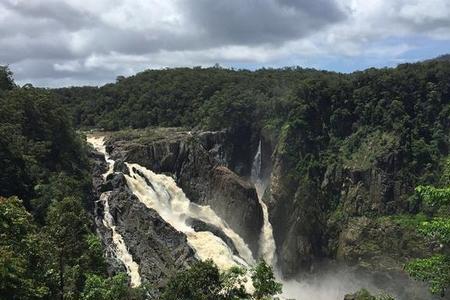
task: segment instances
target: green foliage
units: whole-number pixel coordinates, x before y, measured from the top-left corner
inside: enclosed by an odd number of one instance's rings
[[[441,243],[441,248],[437,251],[442,252],[428,258],[418,259],[409,262],[405,267],[406,271],[412,276],[429,284],[432,293],[439,294],[443,296],[450,285],[450,255],[447,253],[450,246],[450,218],[448,217],[437,217],[422,222],[417,226],[418,232],[425,236],[433,241]],[[450,188],[437,188],[430,186],[418,186],[415,190],[421,200],[427,204],[433,206],[441,206],[449,203],[450,199]]]
[[[45,282],[41,267],[43,263],[41,246],[37,237],[36,228],[32,221],[32,217],[26,210],[23,205],[22,201],[15,197],[5,198],[0,197],[0,296],[9,299],[13,299],[18,296],[21,299],[37,299],[45,296],[50,292]]]
[[[213,300],[217,299],[222,287],[221,282],[220,273],[216,265],[210,260],[202,262],[202,261],[196,263],[188,270],[180,272],[173,278],[169,282],[161,298],[164,300]]]
[[[282,285],[276,281],[274,276],[273,271],[269,265],[263,260],[252,269],[251,273],[251,277],[253,285],[255,289],[253,294],[253,298],[257,300],[270,299],[271,296],[278,294],[282,292]]]
[[[411,276],[429,283],[431,292],[437,294],[444,295],[446,290],[450,284],[450,260],[448,256],[444,255],[436,255],[429,258],[421,259],[417,259],[410,262],[406,265],[405,269]]]
[[[408,229],[415,229],[420,226],[423,222],[429,221],[429,217],[422,213],[419,213],[415,215],[405,214],[400,214],[389,216],[385,216],[380,218],[383,219],[389,219],[402,226],[403,228]]]
[[[110,278],[106,278],[93,274],[88,274],[83,291],[81,295],[81,300],[133,300],[144,299],[144,290],[140,289],[135,289],[129,288],[128,283],[128,275],[125,273],[120,273]]]
[[[422,200],[423,201],[427,204],[433,206],[441,205],[450,203],[450,188],[436,188],[432,186],[417,186],[415,190],[416,192]]]
[[[430,221],[425,221],[420,224],[418,230],[421,234],[446,245],[450,245],[450,218],[436,218]]]
[[[373,296],[370,292],[365,289],[361,289],[353,295],[352,294],[352,299],[357,300],[395,300],[392,296],[388,295],[383,295]],[[344,298],[347,299],[347,298],[348,297]]]
[[[83,143],[73,129],[67,115],[57,99],[49,91],[33,89],[15,89],[0,96],[0,167],[3,171],[0,177],[0,195],[6,196],[17,195],[25,201],[25,205],[29,208],[29,201],[38,196],[39,186],[49,184],[49,178],[59,177],[61,172],[81,184],[86,182],[87,172],[87,158]]]
[[[369,168],[375,163],[377,158],[382,157],[387,154],[398,148],[399,144],[398,138],[391,133],[378,131],[373,132],[366,136],[362,137],[358,132],[350,137],[343,146],[341,150],[344,154],[344,163],[345,165],[354,169],[361,169],[363,170]],[[364,133],[364,130],[360,131]]]
[[[3,90],[11,90],[14,86],[13,78],[12,77],[13,75],[8,66],[0,66],[0,92]]]
[[[220,293],[223,299],[232,300],[245,299],[250,297],[246,290],[245,285],[247,281],[246,274],[246,270],[238,267],[233,267],[225,272],[221,274],[222,287]]]
[[[64,108],[51,91],[28,87],[20,88],[13,85],[8,68],[0,70],[0,170],[0,259],[0,299],[54,299],[61,297],[68,299],[79,299],[87,274],[107,275],[101,243],[92,233],[91,221],[85,209],[89,208],[90,186],[90,173],[85,145],[73,128]],[[22,201],[15,197],[5,198],[16,194]],[[5,77],[9,84],[4,88]]]
[[[282,292],[282,285],[275,280],[271,267],[263,261],[259,262],[250,272],[250,276],[252,280],[254,288],[253,294],[249,294],[246,290],[245,285],[247,282],[247,271],[238,267],[234,267],[227,271],[220,273],[217,267],[211,260],[197,262],[189,269],[178,273],[170,280],[163,293],[162,299],[171,300],[199,300],[220,299],[227,300],[250,299],[258,300],[269,299],[273,296]]]

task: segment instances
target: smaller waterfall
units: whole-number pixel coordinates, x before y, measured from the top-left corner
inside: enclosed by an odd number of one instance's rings
[[[162,174],[157,174],[137,164],[126,163],[129,170],[130,175],[125,175],[129,187],[142,203],[148,207],[157,211],[162,218],[176,229],[186,234],[189,245],[195,250],[197,256],[203,260],[208,259],[212,259],[221,270],[226,270],[233,266],[239,265],[247,267],[255,263],[250,250],[242,238],[237,234],[219,217],[215,213],[209,206],[198,205],[191,202],[177,185],[173,178]],[[240,256],[234,255],[232,251],[224,241],[212,233],[207,231],[197,232],[186,223],[189,218],[197,219],[220,228],[233,242]]]
[[[103,222],[104,226],[110,229],[112,233],[112,237],[115,248],[115,254],[124,264],[126,268],[127,273],[130,277],[132,287],[137,287],[141,285],[141,280],[139,272],[139,267],[137,263],[133,261],[133,259],[127,248],[122,236],[116,231],[116,227],[112,216],[110,212],[108,199],[109,199],[110,192],[105,192],[101,194],[100,199],[104,204],[104,215]]]
[[[105,180],[106,180],[107,176],[113,173],[114,165],[114,160],[112,160],[106,150],[106,145],[103,143],[105,143],[104,138],[103,136],[94,136],[92,135],[87,137],[87,142],[91,144],[94,148],[96,150],[104,155],[106,163],[108,168],[107,172],[102,175]]]
[[[113,249],[115,256],[126,266],[127,273],[130,278],[132,288],[133,287],[137,287],[141,285],[141,278],[139,272],[139,267],[137,263],[133,261],[133,259],[127,248],[122,236],[116,231],[116,227],[114,224],[114,220],[110,212],[109,203],[109,197],[111,192],[105,192],[100,195],[100,200],[104,206],[104,210],[103,225],[107,228],[111,230],[113,242],[115,249]],[[109,169],[102,175],[105,181],[109,174],[113,174],[114,160],[110,159],[104,144],[104,136],[95,136],[91,135],[87,137],[87,142],[93,145],[94,149],[102,153],[105,157]]]
[[[261,139],[259,142],[258,148],[253,161],[251,173],[251,181],[255,186],[260,204],[263,212],[263,216],[264,220],[263,226],[260,238],[260,250],[259,248],[260,255],[269,265],[275,266],[276,262],[275,250],[276,250],[275,242],[273,236],[273,231],[272,226],[269,221],[268,209],[266,205],[262,199],[266,188],[266,184],[265,184],[261,175],[262,156],[261,155]]]

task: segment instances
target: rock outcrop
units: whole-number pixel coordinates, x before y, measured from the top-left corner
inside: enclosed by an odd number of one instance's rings
[[[139,271],[142,278],[149,282],[154,286],[163,286],[168,278],[178,271],[187,267],[195,261],[195,252],[188,246],[186,237],[183,233],[179,232],[163,220],[156,211],[147,207],[142,203],[138,199],[129,189],[123,174],[118,173],[110,179],[113,183],[113,190],[110,195],[109,200],[110,212],[113,217],[116,228],[123,238],[131,255],[139,266]]]
[[[190,200],[200,205],[210,205],[217,215],[227,222],[232,229],[244,239],[255,256],[258,250],[259,238],[263,222],[263,215],[254,186],[248,183],[227,167],[231,154],[225,147],[227,138],[225,132],[189,132],[176,129],[157,129],[153,130],[147,130],[137,137],[132,135],[125,137],[113,137],[108,141],[107,148],[119,169],[123,166],[123,162],[136,163],[145,167],[157,173],[171,174]]]
[[[110,213],[117,231],[122,237],[133,259],[139,266],[139,273],[144,283],[150,283],[152,287],[156,288],[152,295],[155,300],[158,296],[158,288],[164,286],[169,278],[178,271],[184,269],[196,260],[194,251],[190,247],[184,234],[176,230],[159,216],[157,212],[141,203],[128,187],[124,175],[119,173],[109,175],[105,183],[102,176],[106,169],[106,164],[101,153],[93,152],[91,156],[92,160],[93,180],[93,195],[98,199],[103,192],[108,191],[109,195],[108,200]],[[95,201],[95,218],[97,230],[105,246],[108,266],[110,274],[126,271],[125,266],[115,256],[111,230],[103,224],[104,208],[102,201]]]

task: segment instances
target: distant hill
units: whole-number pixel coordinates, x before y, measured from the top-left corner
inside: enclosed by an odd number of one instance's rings
[[[450,54],[444,54],[432,59],[426,60],[426,62],[433,61],[450,61]]]

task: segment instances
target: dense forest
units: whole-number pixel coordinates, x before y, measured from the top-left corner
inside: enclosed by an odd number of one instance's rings
[[[214,68],[186,68],[145,71],[129,78],[118,77],[116,82],[99,87],[77,87],[54,89],[44,89],[15,85],[8,67],[0,68],[0,167],[3,171],[0,177],[0,293],[6,299],[138,299],[145,296],[145,289],[130,289],[125,274],[108,277],[101,243],[95,234],[92,218],[91,180],[87,146],[75,129],[94,129],[113,130],[159,126],[198,128],[214,130],[227,128],[232,132],[245,132],[254,145],[262,130],[272,130],[284,146],[279,149],[288,159],[290,180],[310,186],[318,186],[328,166],[338,161],[347,165],[363,165],[373,162],[380,153],[394,152],[399,156],[403,180],[411,188],[402,203],[392,209],[391,214],[411,214],[426,213],[431,221],[423,231],[426,236],[439,231],[443,244],[440,253],[428,260],[416,261],[408,267],[413,276],[432,283],[433,292],[443,294],[450,281],[448,247],[449,236],[448,207],[450,194],[446,188],[450,182],[447,175],[450,129],[450,61],[440,60],[400,65],[396,68],[372,69],[346,74],[298,68],[262,69],[255,71]],[[171,299],[171,293],[188,293],[186,286],[207,280],[220,290],[233,273],[220,274],[213,264],[206,262],[198,265],[199,273],[209,272],[212,276],[192,283],[197,273],[182,273],[172,280],[165,294],[166,299]],[[324,197],[318,199],[322,211],[331,214],[338,205],[339,199]],[[267,295],[275,294],[280,288],[273,280],[271,270],[264,270],[270,285]],[[242,290],[231,289],[231,299],[236,299]],[[197,299],[215,299],[214,294]],[[439,206],[432,202],[439,197]],[[264,294],[254,299],[263,299]]]
[[[350,162],[353,157],[347,157],[359,144],[371,142],[386,144],[384,148],[392,148],[404,154],[404,163],[408,168],[404,179],[422,183],[437,183],[443,157],[448,153],[449,106],[450,88],[450,62],[446,60],[401,65],[396,68],[372,69],[350,74],[343,74],[299,68],[265,69],[254,71],[208,68],[149,70],[127,78],[119,77],[116,83],[99,87],[75,87],[54,90],[70,113],[76,126],[83,128],[101,128],[105,130],[115,130],[127,128],[142,128],[150,126],[178,126],[192,128],[247,130],[257,135],[262,128],[268,127],[277,130],[283,138],[292,139],[289,149],[299,172],[316,169],[320,171],[328,163],[336,159],[339,152]]]
[[[90,171],[87,146],[80,136],[76,133],[64,108],[52,92],[28,87],[19,88],[13,82],[11,72],[3,66],[0,70],[0,168],[3,172],[0,176],[0,299],[117,299],[131,296],[126,274],[119,274],[109,279],[100,240],[96,235],[91,213],[92,204]],[[90,294],[101,291],[113,292],[114,297],[101,292],[102,297],[89,297]]]
[[[69,111],[75,124],[82,128],[101,128],[108,130],[154,126],[179,126],[191,128],[214,129],[227,128],[246,137],[245,141],[256,144],[261,130],[271,130],[279,139],[277,151],[283,156],[289,171],[287,188],[297,185],[317,196],[311,202],[318,208],[306,215],[312,224],[337,219],[337,228],[347,217],[342,211],[337,193],[320,189],[321,182],[330,166],[341,165],[361,170],[375,163],[383,164],[382,157],[393,157],[402,186],[401,200],[391,204],[383,212],[369,209],[362,214],[371,218],[383,215],[402,216],[414,224],[424,216],[430,222],[426,230],[418,230],[429,236],[441,236],[442,247],[436,257],[409,265],[409,272],[423,280],[430,282],[434,292],[443,294],[450,281],[448,257],[448,202],[445,193],[440,205],[430,205],[414,187],[429,184],[445,189],[448,185],[448,167],[450,116],[450,63],[445,55],[437,59],[413,64],[402,64],[395,68],[373,69],[346,74],[298,68],[262,69],[254,71],[207,68],[149,70],[127,78],[118,77],[116,83],[97,88],[91,87],[76,87],[55,90]],[[332,237],[335,233],[328,232],[324,234]]]

